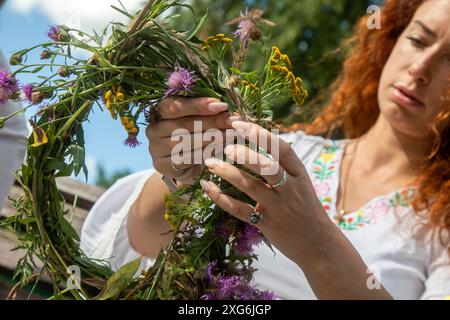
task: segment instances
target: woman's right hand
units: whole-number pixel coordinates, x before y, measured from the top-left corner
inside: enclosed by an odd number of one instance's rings
[[[211,129],[217,129],[222,131],[223,141],[226,141],[225,132],[226,129],[232,129],[231,123],[236,120],[242,120],[238,115],[231,115],[228,111],[228,105],[214,98],[191,98],[173,97],[165,99],[161,102],[158,108],[160,119],[156,124],[149,125],[146,130],[146,134],[149,141],[149,151],[152,158],[154,167],[159,173],[175,179],[179,182],[185,185],[192,184],[201,173],[203,168],[203,151],[207,146],[214,142],[201,140],[201,148],[194,149],[194,121],[201,121],[202,132]],[[190,150],[182,150],[189,152],[189,157],[183,153],[183,158],[191,159],[186,163],[174,164],[171,157],[174,146],[178,144],[179,140],[172,141],[172,136],[177,129],[185,129],[189,132],[192,143]],[[194,154],[201,153],[202,164],[194,162]],[[221,148],[225,148],[224,144]]]

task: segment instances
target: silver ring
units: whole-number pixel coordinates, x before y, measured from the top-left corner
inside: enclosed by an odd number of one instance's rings
[[[275,184],[271,185],[270,183],[269,185],[271,188],[276,189],[280,187],[286,183],[288,178],[288,175],[285,169],[283,175],[283,176],[281,180]]]
[[[249,215],[248,220],[250,224],[255,225],[256,225],[260,223],[262,219],[262,214],[256,211],[253,212],[253,213]]]

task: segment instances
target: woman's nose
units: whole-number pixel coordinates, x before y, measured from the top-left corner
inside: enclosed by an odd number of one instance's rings
[[[408,72],[409,74],[418,84],[423,86],[428,84],[431,80],[431,66],[433,61],[432,54],[427,54],[423,56],[409,67]]]

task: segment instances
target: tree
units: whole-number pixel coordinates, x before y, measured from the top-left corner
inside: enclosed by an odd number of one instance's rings
[[[100,187],[107,188],[111,187],[115,182],[121,178],[122,178],[131,174],[133,172],[129,169],[124,169],[118,170],[108,175],[106,172],[106,170],[102,164],[97,165],[97,173],[98,171],[97,178],[95,184]]]

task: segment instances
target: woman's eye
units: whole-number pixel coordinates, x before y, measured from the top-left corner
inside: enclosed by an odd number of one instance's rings
[[[424,42],[417,38],[413,37],[409,37],[406,39],[409,39],[414,46],[419,47],[423,47],[425,46]]]

